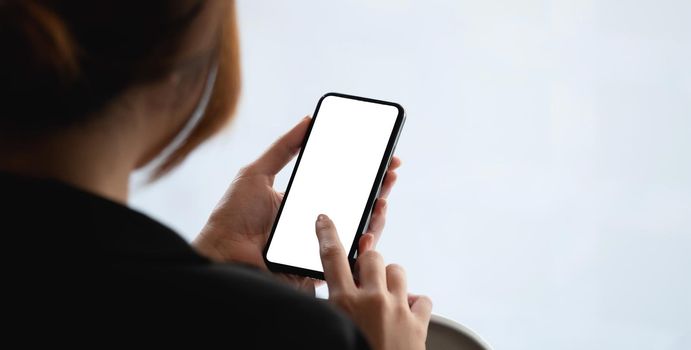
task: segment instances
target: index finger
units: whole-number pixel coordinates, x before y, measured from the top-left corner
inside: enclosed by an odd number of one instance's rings
[[[315,224],[316,233],[319,241],[320,255],[324,272],[325,279],[329,288],[329,292],[348,290],[355,287],[354,280],[346,254],[338,236],[336,229],[332,221],[326,215],[320,214]]]

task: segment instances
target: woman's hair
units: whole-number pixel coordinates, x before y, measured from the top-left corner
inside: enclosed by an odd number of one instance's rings
[[[129,87],[159,80],[179,68],[178,55],[184,35],[205,4],[205,0],[0,0],[0,137],[11,135],[39,135],[87,122],[92,118],[98,118],[100,110]],[[197,146],[224,126],[230,118],[237,102],[240,86],[238,38],[234,4],[230,3],[229,12],[219,29],[219,44],[208,55],[206,62],[217,65],[217,75],[205,113],[187,139],[156,170],[156,177],[164,174],[178,164]]]

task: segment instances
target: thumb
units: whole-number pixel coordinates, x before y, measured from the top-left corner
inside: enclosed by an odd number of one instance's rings
[[[276,174],[287,164],[291,161],[298,152],[301,146],[310,124],[311,118],[305,117],[296,125],[292,129],[282,136],[276,141],[254,162],[250,166],[251,171],[262,174],[272,176]]]

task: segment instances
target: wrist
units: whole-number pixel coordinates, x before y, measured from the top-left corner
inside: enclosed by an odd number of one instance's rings
[[[251,242],[242,242],[221,238],[217,235],[203,230],[191,244],[197,252],[215,262],[231,262],[245,264],[258,267],[262,269],[266,269],[263,258],[261,249]]]

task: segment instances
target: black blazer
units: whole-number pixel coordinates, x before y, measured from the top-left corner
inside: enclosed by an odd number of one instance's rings
[[[350,320],[329,304],[287,287],[267,273],[242,265],[213,263],[199,255],[183,239],[170,229],[146,216],[119,204],[55,181],[31,179],[0,173],[0,227],[4,265],[2,280],[2,322],[11,324],[3,333],[16,335],[26,331],[35,336],[23,337],[24,342],[51,340],[49,344],[132,345],[150,341],[155,345],[172,344],[184,337],[194,337],[202,343],[218,341],[222,348],[351,349],[368,349],[361,333]]]

